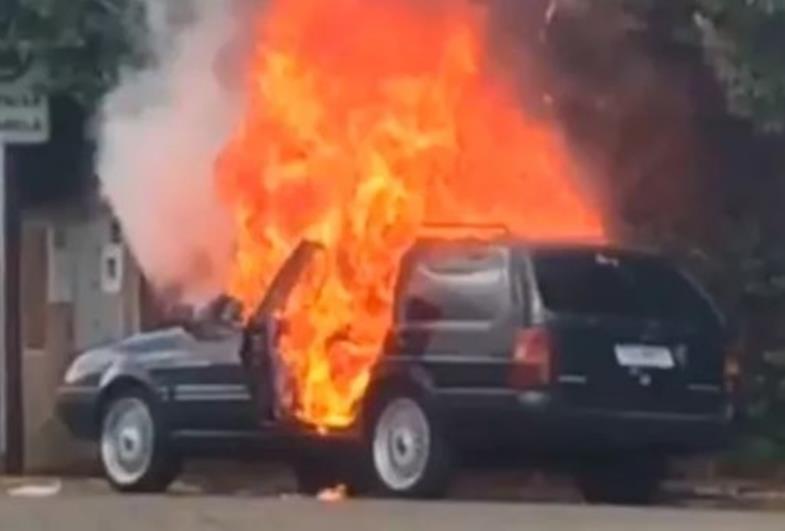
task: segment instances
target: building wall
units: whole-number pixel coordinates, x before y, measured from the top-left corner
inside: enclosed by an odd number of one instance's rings
[[[126,248],[121,244],[119,232],[108,210],[99,204],[67,208],[38,210],[26,213],[23,220],[22,263],[22,333],[26,471],[41,472],[86,470],[93,461],[93,447],[72,440],[57,419],[54,410],[56,389],[66,368],[77,352],[94,345],[115,339],[137,331],[139,326],[139,272]],[[118,282],[113,281],[112,272],[117,273]]]

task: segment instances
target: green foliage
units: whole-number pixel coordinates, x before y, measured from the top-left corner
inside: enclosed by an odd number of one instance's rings
[[[50,91],[65,91],[86,102],[93,102],[115,82],[122,66],[137,64],[145,58],[145,51],[136,44],[145,41],[139,37],[144,30],[144,12],[140,0],[18,0],[18,4],[8,15],[0,35],[0,49],[13,49],[19,54],[30,55],[45,65],[48,72],[45,88]]]
[[[745,443],[738,448],[737,457],[753,462],[785,461],[785,351],[767,351],[750,366],[746,368],[748,373],[746,380],[743,426],[746,437]]]
[[[698,0],[699,8],[694,18],[707,55],[726,91],[730,109],[737,114],[755,120],[764,130],[782,132],[785,128],[785,0],[751,0],[742,2],[737,0]]]
[[[693,43],[701,48],[706,59],[724,88],[729,110],[739,116],[753,120],[762,131],[781,132],[785,129],[785,0],[604,0],[598,3],[591,0],[551,0],[558,5],[581,5],[583,10],[619,9],[639,26],[645,26],[662,42],[674,42]]]
[[[671,33],[667,38],[693,40],[704,48],[705,54],[726,91],[729,109],[738,115],[752,119],[765,131],[782,131],[785,125],[785,0],[685,0],[675,1],[649,0],[606,0],[602,7],[616,6],[626,12],[629,17]],[[144,38],[135,38],[144,32],[142,0],[16,0],[19,6],[14,9],[8,1],[0,14],[0,53],[11,45],[25,53],[31,51],[48,66],[52,75],[49,89],[70,91],[83,99],[96,98],[116,81],[120,65],[135,65],[144,60],[145,50],[139,48]]]

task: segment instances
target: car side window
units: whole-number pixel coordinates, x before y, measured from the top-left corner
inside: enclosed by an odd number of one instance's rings
[[[410,271],[399,309],[399,315],[405,322],[416,323],[439,321],[493,321],[509,306],[511,295],[510,284],[507,271],[507,254],[500,248],[488,246],[469,247],[461,246],[453,248],[443,248],[428,250],[416,259]]]

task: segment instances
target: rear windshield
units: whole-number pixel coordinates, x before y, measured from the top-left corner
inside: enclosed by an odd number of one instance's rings
[[[558,313],[613,316],[652,319],[716,326],[720,325],[719,316],[706,298],[691,281],[677,270],[652,257],[624,256],[592,251],[541,251],[534,256],[535,273],[539,289],[546,308]]]

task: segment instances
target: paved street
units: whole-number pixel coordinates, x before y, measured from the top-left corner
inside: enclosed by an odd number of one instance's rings
[[[65,496],[38,500],[7,498],[0,500],[0,526],[3,531],[124,531],[156,530],[181,531],[215,530],[248,531],[272,530],[277,531],[316,529],[326,531],[372,530],[487,531],[506,530],[597,531],[654,531],[658,530],[723,531],[782,531],[785,527],[785,515],[774,513],[745,513],[726,511],[704,511],[688,509],[648,509],[644,510],[560,505],[537,505],[479,502],[451,502],[427,503],[380,501],[347,501],[335,503],[290,499],[185,496],[177,497]]]
[[[166,529],[172,531],[230,530],[277,531],[316,529],[327,531],[387,530],[470,531],[524,530],[551,531],[658,531],[731,531],[785,531],[784,494],[780,491],[758,492],[750,498],[714,492],[708,488],[700,495],[674,492],[656,508],[630,509],[584,506],[571,484],[556,478],[523,477],[519,474],[467,474],[458,482],[448,501],[430,503],[376,500],[349,500],[326,502],[292,496],[292,479],[286,470],[276,465],[241,465],[220,462],[193,466],[166,496],[123,496],[113,493],[102,479],[0,478],[0,531],[137,531]]]
[[[585,530],[622,531],[725,531],[785,530],[785,491],[732,487],[719,483],[689,490],[672,484],[669,496],[653,509],[625,509],[585,506],[568,479],[533,474],[471,471],[458,476],[448,501],[430,503],[375,500],[351,500],[324,502],[292,496],[293,478],[287,468],[275,463],[208,462],[193,462],[166,496],[121,496],[112,492],[101,478],[0,478],[0,531],[140,531],[164,529],[172,531],[230,530],[277,531],[317,529],[325,531],[450,530],[491,531],[504,530],[581,531]]]

